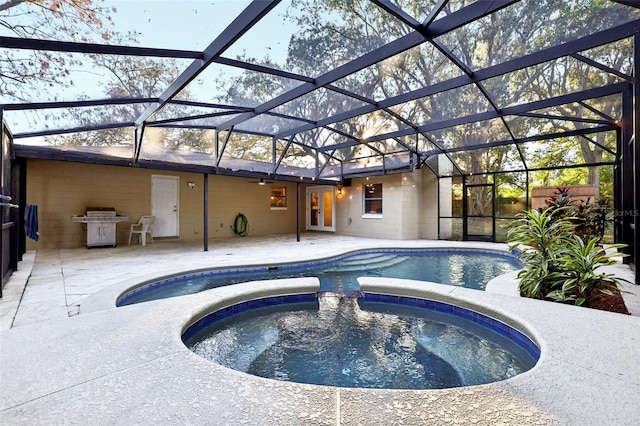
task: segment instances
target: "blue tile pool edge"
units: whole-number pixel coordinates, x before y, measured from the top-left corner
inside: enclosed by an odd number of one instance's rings
[[[364,302],[376,302],[415,307],[454,315],[475,323],[495,332],[509,339],[517,345],[537,362],[541,354],[540,348],[529,336],[517,329],[503,322],[488,315],[450,303],[429,299],[397,295],[363,292],[361,297]],[[225,307],[206,315],[185,327],[182,332],[181,339],[185,345],[196,335],[216,322],[235,314],[262,307],[280,305],[317,302],[318,293],[315,292],[273,296],[249,300]]]
[[[376,302],[385,303],[415,307],[450,314],[465,319],[495,332],[509,339],[515,343],[537,362],[539,360],[541,353],[539,346],[526,334],[514,327],[502,321],[480,312],[453,304],[432,299],[427,299],[408,296],[377,293],[363,292],[363,300],[366,302]]]
[[[263,307],[281,305],[304,303],[312,303],[317,302],[317,293],[305,293],[278,295],[262,298],[247,300],[236,304],[230,305],[207,314],[201,318],[189,324],[183,329],[181,339],[185,344],[196,335],[216,322],[236,314]]]

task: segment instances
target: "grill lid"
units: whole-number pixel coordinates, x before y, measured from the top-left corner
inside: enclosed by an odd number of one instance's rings
[[[111,207],[87,207],[87,209],[86,216],[91,217],[96,217],[100,216],[107,217],[116,216],[116,213],[115,208]]]

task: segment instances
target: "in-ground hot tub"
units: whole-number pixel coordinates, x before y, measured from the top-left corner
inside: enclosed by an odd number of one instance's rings
[[[310,293],[273,296],[237,303],[195,319],[183,330],[182,341],[194,352],[212,361],[233,369],[266,378],[312,384],[345,387],[401,389],[437,389],[481,384],[504,380],[531,369],[541,355],[538,346],[523,332],[485,314],[446,302],[421,298],[364,292],[357,297]]]

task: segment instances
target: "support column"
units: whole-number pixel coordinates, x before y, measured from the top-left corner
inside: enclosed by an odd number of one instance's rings
[[[613,167],[613,201],[614,215],[613,220],[614,242],[618,243],[623,241],[623,237],[622,233],[623,229],[623,223],[622,216],[618,213],[623,211],[622,204],[623,195],[622,174],[622,161],[621,156],[623,151],[622,134],[622,130],[616,130],[616,156],[615,163]]]
[[[635,125],[634,120],[634,102],[633,98],[634,88],[629,84],[629,88],[622,93],[623,97],[622,106],[623,116],[621,132],[620,151],[621,170],[619,176],[620,191],[621,197],[620,202],[616,208],[615,215],[618,222],[620,242],[627,245],[623,251],[630,256],[625,259],[625,263],[633,262],[634,244],[634,211],[635,207],[634,170],[633,135]]]
[[[467,204],[468,200],[467,191],[467,182],[466,175],[462,175],[462,215],[463,219],[462,226],[462,237],[463,241],[468,241],[468,211]]]
[[[640,239],[640,191],[637,190],[640,183],[640,149],[638,149],[638,137],[640,137],[640,87],[638,83],[638,73],[640,70],[640,36],[636,34],[634,37],[634,67],[633,108],[633,134],[630,149],[633,154],[633,162],[634,178],[631,191],[634,199],[634,205],[632,222],[633,224],[633,241],[632,260],[635,271],[635,284],[639,286],[640,282],[637,269],[640,262],[640,253],[639,249]]]
[[[492,194],[492,242],[496,243],[496,238],[497,234],[496,229],[497,224],[496,217],[496,211],[497,207],[496,198],[496,175],[495,173],[491,176],[493,176],[493,184],[491,188]]]
[[[301,229],[301,187],[300,182],[296,182],[297,197],[296,200],[296,220],[297,242],[301,241],[300,240]]]
[[[203,251],[208,251],[208,196],[209,192],[208,187],[208,174],[204,172],[203,177],[203,236]]]
[[[530,177],[529,170],[526,170],[525,175],[526,175],[525,194],[525,209],[527,212],[530,208],[531,202],[530,204],[529,185],[529,181]]]

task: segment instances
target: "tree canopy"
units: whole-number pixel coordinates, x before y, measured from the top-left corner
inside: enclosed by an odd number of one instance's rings
[[[403,157],[405,163],[429,165],[440,175],[466,174],[473,183],[487,182],[491,173],[506,173],[501,180],[517,186],[522,180],[515,172],[575,164],[587,166],[586,181],[597,184],[601,175],[598,164],[612,162],[616,131],[604,132],[597,129],[620,118],[622,106],[618,94],[585,100],[561,102],[538,108],[520,108],[525,113],[503,114],[504,110],[624,82],[631,73],[632,45],[630,38],[510,69],[488,78],[475,79],[476,74],[639,17],[635,9],[606,0],[526,0],[509,2],[484,15],[431,37],[431,21],[436,29],[465,9],[477,14],[477,2],[451,1],[436,4],[403,0],[388,2],[313,0],[293,0],[278,7],[274,13],[282,25],[293,29],[288,40],[278,39],[286,47],[284,56],[247,47],[232,57],[215,58],[205,71],[166,99],[160,112],[145,120],[146,128],[154,128],[152,141],[167,150],[180,149],[212,154],[215,150],[212,132],[232,130],[231,135],[220,147],[223,156],[271,163],[275,160],[290,165],[332,171],[352,163],[365,170],[386,170],[387,163]],[[8,1],[0,9],[2,23],[21,37],[47,39],[137,44],[135,35],[117,32],[115,11],[102,1]],[[82,56],[82,64],[106,76],[98,83],[105,99],[155,99],[184,75],[185,66],[176,59],[92,54]],[[50,143],[83,146],[132,145],[133,122],[143,115],[155,102],[136,102],[44,112],[84,131],[97,124],[105,129],[49,137]],[[39,65],[21,73],[23,79],[73,85],[65,74],[80,56],[33,49],[33,55],[42,55]],[[12,90],[10,72],[20,73],[18,65],[29,68],[32,63],[17,61],[15,56],[8,56],[13,65],[3,69],[3,91],[16,98],[30,86],[17,83]],[[342,75],[340,71],[373,55],[381,58]],[[396,51],[394,46],[418,33],[425,37]],[[318,79],[331,81],[305,90]],[[49,64],[48,55],[58,55],[60,59]],[[21,29],[27,20],[32,29]],[[289,96],[302,87],[299,95]],[[384,54],[389,46],[393,54]]]
[[[0,25],[13,37],[83,42],[108,41],[115,35],[112,25],[112,14],[116,12],[115,8],[99,6],[104,0],[6,0],[0,6]],[[73,84],[64,78],[69,75],[69,68],[82,64],[82,60],[75,55],[41,50],[30,50],[26,55],[24,51],[7,51],[0,59],[0,93],[5,97],[24,100],[26,90],[33,89],[36,83],[55,85]]]

